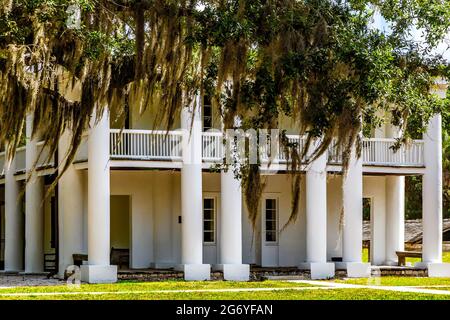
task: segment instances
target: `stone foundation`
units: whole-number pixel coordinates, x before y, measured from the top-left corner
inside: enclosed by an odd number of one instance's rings
[[[252,268],[250,272],[250,281],[261,281],[269,279],[286,280],[309,280],[311,279],[309,270],[302,270],[295,268]],[[118,278],[120,280],[146,281],[184,280],[184,276],[183,272],[171,270],[129,270],[125,271],[119,271]],[[401,268],[397,267],[384,267],[382,268],[372,268],[372,277],[381,276],[393,276],[416,277],[427,277],[428,273],[426,269],[417,269],[405,267]],[[213,271],[211,274],[211,280],[224,280],[222,271]],[[335,274],[335,278],[346,278],[347,274],[345,270],[336,270]]]

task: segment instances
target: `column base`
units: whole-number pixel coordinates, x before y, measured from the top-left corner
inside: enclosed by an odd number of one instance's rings
[[[355,262],[337,262],[336,264],[336,268],[339,269],[343,269],[347,271],[347,277],[350,278],[369,278],[371,275],[371,264],[369,263]]]
[[[305,262],[307,263],[302,263],[299,265],[299,269],[306,270],[310,270],[311,274],[311,279],[313,280],[328,279],[335,277],[335,265],[334,263],[322,262]]]
[[[437,263],[417,262],[419,263],[415,263],[414,267],[417,268],[424,269],[428,269],[428,277],[450,277],[450,263]]]
[[[213,265],[213,270],[216,270],[224,272],[223,273],[224,280],[235,281],[249,281],[250,279],[250,265],[246,264],[216,264],[218,265]]]
[[[184,280],[189,281],[201,281],[210,280],[211,278],[211,268],[210,264],[180,264],[182,265],[178,265],[175,269],[178,271],[180,271],[184,272]]]
[[[113,283],[117,282],[117,265],[81,265],[81,281],[84,282],[96,284],[94,283]]]

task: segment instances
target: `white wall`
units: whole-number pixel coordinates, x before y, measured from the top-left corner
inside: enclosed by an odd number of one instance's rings
[[[306,237],[305,228],[305,184],[302,178],[302,183],[300,199],[300,205],[298,217],[296,221],[288,226],[281,232],[281,230],[288,220],[291,213],[291,179],[289,175],[285,174],[278,174],[264,177],[267,183],[263,193],[263,199],[265,196],[276,197],[279,201],[279,232],[278,245],[276,249],[268,248],[277,255],[277,259],[280,266],[298,266],[306,258],[306,250],[305,241]],[[254,264],[261,264],[261,237],[262,213],[260,213],[257,224],[256,229],[253,229],[248,218],[248,213],[244,200],[243,207],[243,263]]]
[[[342,208],[342,179],[341,175],[331,175],[329,174],[327,178],[327,260],[331,261],[331,258],[336,257],[342,257],[342,229],[340,225],[340,220]]]
[[[153,218],[152,195],[153,180],[151,172],[141,171],[111,171],[111,195],[129,195],[131,203],[130,208],[131,219],[130,236],[130,268],[149,268],[153,260],[154,255],[153,248]]]
[[[180,202],[180,173],[169,171],[111,171],[111,195],[129,195],[131,203],[131,229],[130,227],[131,268],[146,268],[152,266],[172,266],[180,263],[181,227],[177,217],[181,215]],[[287,174],[264,176],[267,185],[262,196],[275,195],[279,200],[279,237],[276,256],[279,266],[297,266],[306,259],[305,200],[305,182],[303,176],[300,199],[300,210],[297,221],[281,232],[291,213],[291,177]],[[365,175],[363,184],[364,196],[372,199],[372,217],[375,241],[371,242],[375,245],[371,252],[373,261],[377,264],[384,262],[385,250],[385,178],[380,176],[369,177]],[[342,205],[341,175],[328,175],[327,184],[327,259],[342,256],[341,239],[339,229],[339,221]],[[261,233],[262,217],[261,213],[255,230],[251,227],[245,202],[243,202],[242,226],[243,230],[243,263],[254,264],[261,264]],[[217,195],[218,201],[217,205],[220,209],[220,173],[203,173],[203,195]],[[220,243],[213,246],[204,246],[204,258],[207,263],[215,264],[219,255]],[[220,210],[218,210],[216,236],[219,240]]]
[[[364,176],[363,193],[364,198],[371,198],[371,223],[370,260],[372,264],[377,265],[383,264],[385,260],[386,250],[385,240],[386,238],[386,184],[386,178],[383,176]]]

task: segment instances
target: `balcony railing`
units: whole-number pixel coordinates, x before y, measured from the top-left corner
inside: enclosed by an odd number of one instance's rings
[[[394,151],[393,147],[395,143],[395,139],[378,138],[364,139],[362,151],[363,163],[366,165],[391,166],[424,166],[424,144],[422,140],[415,140],[408,144],[402,144],[398,150]]]
[[[111,159],[149,160],[180,160],[182,155],[182,131],[168,131],[122,130],[111,130]],[[423,141],[419,140],[415,140],[411,143],[407,145],[402,145],[397,151],[393,150],[395,139],[367,138],[363,140],[362,152],[363,162],[366,165],[391,166],[413,166],[420,167],[424,165],[423,156]],[[204,132],[202,136],[202,157],[204,162],[221,162],[224,156],[223,136],[221,132]],[[263,163],[271,160],[280,163],[286,163],[286,155],[281,145],[278,146],[278,153],[275,157],[271,154],[270,145],[268,144],[260,148],[261,159]],[[328,149],[328,160],[329,164],[341,164],[342,160],[341,156],[336,147],[334,141]],[[287,137],[290,143],[297,146],[300,153],[303,149],[306,138],[293,135],[288,135]]]
[[[183,131],[132,130],[121,130],[111,129],[110,134],[110,144],[111,160],[144,160],[167,161],[182,161],[182,145]],[[415,140],[406,145],[402,145],[398,150],[392,150],[396,139],[376,138],[367,138],[363,140],[362,152],[363,164],[371,166],[408,167],[424,167],[424,144],[422,140]],[[202,157],[204,162],[211,163],[221,162],[224,155],[223,137],[221,132],[203,132],[202,137]],[[269,143],[260,147],[261,162],[266,163],[270,161],[274,163],[287,163],[285,152],[280,144],[271,150]],[[328,149],[328,164],[333,165],[339,165],[343,162],[334,141]],[[88,136],[85,136],[75,158],[75,162],[83,162],[88,160]],[[25,159],[25,146],[16,150],[16,172],[24,172],[26,164]],[[288,135],[289,142],[296,146],[300,152],[303,148],[306,138],[293,135]],[[44,149],[38,162],[38,167],[54,166],[53,159],[48,163],[48,153]],[[2,174],[5,160],[5,155],[3,151],[0,155],[0,174]],[[38,146],[38,153],[43,146],[42,141]]]
[[[145,130],[120,130],[112,129],[110,137],[110,144],[111,158],[114,159],[151,160],[181,160],[182,155],[181,150],[183,131],[159,131],[153,130],[149,131]]]
[[[37,143],[37,154],[39,158],[36,165],[37,169],[41,169],[49,167],[53,167],[55,163],[54,157],[49,157],[49,153],[47,148],[44,148],[44,142],[42,141]],[[27,147],[23,146],[16,149],[15,160],[15,173],[24,173],[26,169],[26,148]],[[5,151],[0,154],[0,173],[4,175],[4,167],[6,159]]]

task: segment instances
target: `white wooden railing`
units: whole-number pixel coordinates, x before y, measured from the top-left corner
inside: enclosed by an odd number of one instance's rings
[[[126,130],[112,129],[110,135],[110,150],[112,159],[127,159],[150,160],[180,160],[181,158],[182,141],[183,131],[172,131],[140,130]]]
[[[17,149],[16,148],[15,158],[16,172],[21,172],[26,170],[26,147],[24,146]]]
[[[44,148],[44,141],[41,141],[37,143],[37,152],[39,157],[37,165],[37,167],[50,167],[54,166],[55,162],[54,156],[50,157],[49,156],[49,152],[48,148]]]
[[[111,129],[110,134],[110,146],[111,158],[115,160],[145,160],[178,161],[182,160],[182,145],[183,131],[128,130]],[[408,144],[402,146],[395,152],[392,147],[395,143],[395,139],[379,138],[367,138],[363,140],[362,155],[364,165],[399,167],[403,166],[424,167],[424,144],[422,140],[415,140]],[[221,132],[204,132],[202,136],[202,157],[204,162],[222,162],[224,154],[223,137]],[[278,146],[278,153],[274,159],[270,153],[269,140],[268,144],[260,147],[261,161],[266,163],[270,160],[280,163],[286,163],[286,157],[282,145]],[[25,171],[25,147],[19,147],[16,152],[16,172]],[[333,142],[328,150],[328,163],[339,165],[342,161],[341,156]],[[88,137],[86,136],[78,151],[75,161],[87,161],[87,153]],[[299,151],[303,150],[305,138],[294,135],[288,135],[289,142],[294,143],[298,146]],[[38,162],[38,166],[54,165],[53,159],[48,163],[48,153],[44,150]],[[4,170],[5,154],[3,151],[0,155],[0,175]],[[41,141],[38,145],[38,152],[42,148],[43,144]]]
[[[366,165],[389,166],[411,166],[420,167],[424,166],[424,160],[423,155],[424,149],[422,140],[413,140],[410,144],[402,145],[397,151],[393,150],[393,146],[396,142],[395,139],[381,138],[367,138],[363,140],[362,150],[363,164]],[[204,132],[202,141],[203,145],[202,157],[205,162],[213,162],[222,161],[223,157],[222,133],[218,132]],[[338,149],[335,141],[333,141],[328,149],[328,164],[342,164],[342,156]],[[302,152],[306,138],[293,135],[287,135],[289,142],[297,145],[299,152]],[[268,141],[267,145],[260,146],[261,159],[263,163],[269,161],[271,154],[270,146]],[[280,163],[286,163],[286,155],[281,144],[278,150],[278,154],[276,160]]]
[[[202,136],[202,157],[204,161],[209,162],[218,162],[222,161],[223,157],[224,148],[223,143],[223,136],[222,132],[204,132]]]
[[[369,139],[364,139],[362,151],[363,163],[366,165],[393,166],[424,166],[424,144],[422,140],[414,140],[408,144],[402,144],[398,150],[394,151],[393,147],[395,143],[395,139],[378,138],[373,138]]]

